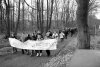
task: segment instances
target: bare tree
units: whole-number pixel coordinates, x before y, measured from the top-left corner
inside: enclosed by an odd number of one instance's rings
[[[2,32],[2,21],[3,9],[2,4],[2,0],[0,0],[0,16],[1,14],[0,19],[0,32]]]
[[[41,18],[42,16],[41,21],[41,30],[42,34],[44,32],[44,28],[43,24],[44,26],[44,21],[43,10],[44,0],[41,0]]]
[[[59,24],[58,22],[59,20],[58,21],[59,15],[59,2],[60,4],[59,0],[55,0],[54,13],[55,18],[54,16],[55,20],[55,25],[58,29],[59,25],[58,27]]]
[[[33,22],[34,15],[33,17],[34,13],[33,15],[34,10],[32,9],[31,17],[32,25],[32,31],[34,28],[33,29],[33,24],[34,20]],[[31,0],[31,6],[33,6],[33,0]]]
[[[7,25],[7,33],[6,34],[8,38],[10,35],[10,17],[9,19],[10,13],[10,5],[9,0],[5,1],[7,0],[4,0],[4,2],[6,6],[6,13],[7,21],[6,19]]]
[[[70,15],[70,10],[69,6],[70,4],[70,0],[63,0],[63,4],[61,16],[61,19],[63,23],[63,25],[65,28],[68,21],[69,21]]]
[[[15,25],[15,20],[14,22],[15,17],[14,19],[15,13],[15,4],[14,0],[13,1],[13,19],[12,23],[13,21],[12,25],[13,31],[14,33]]]
[[[22,18],[23,16],[22,20],[23,19],[22,23],[23,21],[23,32],[24,30],[24,24],[25,26],[24,21],[24,13],[25,15],[24,10],[24,0],[23,0],[22,4],[23,8],[22,7],[23,11],[22,9],[23,12],[22,16],[23,14]]]
[[[46,31],[48,31],[51,27],[52,21],[53,9],[54,0],[50,0],[50,3],[49,0],[47,0],[47,20]],[[49,4],[50,4],[50,5],[49,6]]]
[[[53,8],[54,0],[51,0],[51,9],[49,19],[49,23],[48,27],[50,30],[51,26],[52,20]]]
[[[16,26],[15,31],[15,33],[13,34],[17,35],[19,25],[20,21],[20,0],[19,1],[18,12],[18,17]]]
[[[43,7],[43,1],[45,0],[37,0],[37,26],[38,30],[40,30],[42,34],[43,32],[43,22],[44,24],[43,18],[44,20],[43,15],[43,10],[44,12]]]
[[[50,1],[47,0],[47,22],[46,29],[46,33],[48,30],[48,22],[49,24],[48,20],[49,12],[49,7],[48,6],[49,6],[48,2]]]
[[[40,29],[39,26],[39,0],[37,0],[37,28]]]
[[[96,1],[98,0],[90,0],[89,3],[88,8],[89,6],[88,13],[89,11],[89,15],[93,14],[94,11],[97,11],[97,8],[100,8],[100,6],[99,2]]]

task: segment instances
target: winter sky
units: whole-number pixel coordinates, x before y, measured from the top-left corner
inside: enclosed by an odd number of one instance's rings
[[[100,7],[97,9],[97,13],[96,11],[95,16],[98,18],[96,19],[100,19]],[[30,6],[32,2],[31,1],[33,1],[34,4],[34,2],[35,0],[25,0]],[[44,0],[44,5],[46,8],[46,1],[48,0]],[[97,0],[97,3],[98,1],[100,6],[100,1],[100,0]],[[18,1],[20,0],[16,0],[14,1]],[[61,6],[61,5],[62,4],[58,5]],[[61,1],[63,0],[59,0]],[[14,0],[12,0],[12,1],[13,1]],[[33,6],[34,6],[35,5],[33,5]]]
[[[97,13],[94,15],[98,18],[96,19],[100,19],[100,6],[97,10]],[[25,1],[29,4],[31,4],[31,0],[27,0]],[[100,3],[100,0],[98,0],[96,1]],[[44,4],[45,3],[46,6],[46,0],[45,0]]]

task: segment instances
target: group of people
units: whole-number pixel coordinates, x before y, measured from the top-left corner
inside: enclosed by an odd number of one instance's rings
[[[27,41],[28,40],[32,40],[37,41],[35,40],[40,41],[41,40],[48,39],[59,38],[61,41],[61,43],[64,39],[65,37],[66,39],[70,31],[71,34],[72,32],[71,37],[73,33],[76,33],[73,31],[76,31],[76,28],[71,29],[67,28],[69,29],[59,30],[59,32],[53,31],[55,32],[48,31],[45,35],[44,37],[40,31],[35,31],[34,33],[30,34],[26,34],[26,36],[23,32],[20,38],[16,38],[18,37],[13,34],[12,33],[11,38],[15,38],[23,42]],[[42,50],[33,50],[29,51],[31,50],[21,49],[22,53],[22,54],[26,54],[32,56],[35,54],[37,56],[42,56]],[[47,56],[50,56],[51,55],[50,50],[46,50]],[[13,47],[13,53],[16,53],[17,52],[17,48]],[[25,35],[25,36],[24,37],[24,35]]]
[[[30,34],[26,34],[26,35],[27,36],[23,36],[25,35],[23,32],[22,34],[20,38],[19,38],[13,34],[12,33],[11,38],[15,38],[23,42],[27,41],[28,40],[32,40],[37,41],[35,40],[40,41],[42,40],[45,39],[57,38],[58,36],[59,35],[55,32],[53,33],[50,31],[48,31],[45,36],[44,38],[42,34],[40,31],[35,32],[37,31],[33,32],[35,33]],[[32,56],[35,54],[37,56],[42,56],[42,50],[30,50],[32,51],[25,49],[21,49],[22,53],[22,54],[26,54]],[[50,56],[51,55],[50,50],[46,50],[47,56]],[[16,53],[17,52],[17,48],[13,47],[13,53]]]
[[[72,27],[74,28],[67,28],[63,29],[63,32],[65,35],[66,40],[69,34],[71,37],[78,32],[77,27]]]

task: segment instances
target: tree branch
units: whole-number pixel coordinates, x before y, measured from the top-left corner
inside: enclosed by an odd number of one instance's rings
[[[38,9],[34,8],[27,3],[26,0],[23,1],[28,5],[26,6],[28,6],[33,9],[36,10]],[[42,10],[45,11],[47,10]]]

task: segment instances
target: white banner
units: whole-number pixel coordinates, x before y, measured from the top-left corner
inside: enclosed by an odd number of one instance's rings
[[[43,40],[39,41],[29,40],[25,42],[22,42],[14,38],[9,38],[10,45],[13,47],[15,47],[21,49],[35,50],[56,50],[57,48],[57,39],[51,39]]]

